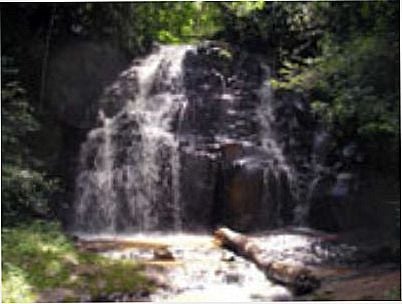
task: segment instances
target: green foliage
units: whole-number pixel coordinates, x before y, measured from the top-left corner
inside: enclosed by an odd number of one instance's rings
[[[269,2],[259,1],[255,2],[247,1],[241,2],[222,2],[218,5],[221,12],[221,17],[222,29],[217,36],[222,39],[237,45],[246,50],[265,55],[270,62],[274,69],[285,59],[298,60],[304,56],[314,54],[316,49],[315,44],[321,32],[320,27],[320,19],[313,18],[316,14],[314,3],[307,2]]]
[[[147,35],[153,40],[163,43],[183,43],[196,41],[210,37],[217,31],[218,27],[217,22],[218,12],[214,4],[202,2],[169,2],[164,3],[140,3],[132,4],[132,8],[136,13],[136,20],[134,26],[138,26],[138,31],[143,35]]]
[[[2,142],[6,151],[5,158],[19,152],[22,143],[27,134],[38,130],[39,126],[37,122],[32,115],[32,109],[29,105],[26,98],[26,91],[22,88],[20,83],[14,81],[2,85],[2,117],[3,125],[6,126],[2,131]],[[11,159],[6,159],[7,161],[19,162],[22,160],[13,158]],[[22,151],[22,153],[26,152],[28,151]]]
[[[395,287],[388,290],[384,293],[385,297],[385,300],[392,301],[400,301],[401,299],[401,288],[399,287]]]
[[[47,178],[43,172],[34,167],[35,161],[27,144],[29,136],[40,129],[40,125],[33,115],[33,109],[29,105],[27,100],[26,93],[19,82],[12,79],[2,84],[2,167],[1,171],[2,175],[2,214],[3,224],[10,224],[14,221],[19,220],[35,215],[45,215],[49,213],[49,196],[58,189],[56,180]],[[5,65],[6,71],[14,70]],[[5,73],[5,77],[10,76]],[[4,62],[8,63],[7,58]]]
[[[18,227],[2,229],[2,290],[3,302],[32,302],[37,300],[41,291],[51,288],[66,288],[73,291],[74,296],[71,300],[79,300],[80,292],[86,291],[95,297],[103,293],[113,292],[117,291],[122,292],[134,291],[141,288],[152,288],[140,271],[140,267],[132,262],[106,259],[94,254],[78,252],[62,232],[58,224],[41,221],[35,221]]]
[[[177,37],[172,35],[171,32],[164,30],[160,30],[157,34],[157,40],[160,42],[170,44],[175,44],[180,43],[180,41]]]
[[[26,275],[19,267],[17,267],[10,263],[4,262],[2,265],[3,272],[2,287],[2,303],[30,303],[35,302],[36,298],[31,286],[27,280]]]
[[[312,109],[319,119],[330,129],[334,130],[335,134],[340,142],[352,140],[356,141],[366,153],[367,162],[372,167],[393,169],[398,164],[399,128],[399,34],[394,27],[398,9],[397,3],[377,2],[347,3],[317,3],[315,7],[321,9],[317,18],[321,19],[325,33],[319,40],[319,56],[306,57],[296,63],[289,60],[284,61],[276,79],[271,81],[274,88],[297,91],[308,96]],[[388,146],[387,152],[380,147]]]
[[[238,17],[243,17],[247,16],[252,13],[256,10],[260,10],[263,9],[265,4],[264,1],[240,1],[236,2],[229,2],[225,3],[225,6],[230,10]]]
[[[47,216],[51,210],[49,204],[49,195],[57,189],[57,182],[53,180],[49,180],[41,173],[34,170],[26,169],[19,166],[3,163],[2,168],[2,213],[3,225],[9,225],[16,221],[24,220],[36,215],[41,216]]]

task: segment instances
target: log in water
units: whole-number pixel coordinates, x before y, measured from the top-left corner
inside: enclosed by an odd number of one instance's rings
[[[219,242],[222,247],[226,248],[243,257],[255,263],[258,268],[263,271],[268,278],[274,281],[288,286],[292,288],[295,294],[299,295],[310,292],[319,287],[320,283],[317,277],[313,274],[311,270],[306,267],[288,262],[276,261],[268,258],[262,255],[262,251],[255,242],[251,238],[236,232],[227,228],[219,228],[214,233],[215,239]]]

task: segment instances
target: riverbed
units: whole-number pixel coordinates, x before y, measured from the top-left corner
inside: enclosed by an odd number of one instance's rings
[[[208,301],[231,302],[258,301],[286,301],[298,299],[335,298],[348,299],[348,294],[344,294],[343,298],[338,295],[340,291],[338,287],[351,280],[361,280],[365,277],[375,276],[374,270],[380,275],[385,275],[386,281],[398,282],[390,279],[386,276],[398,277],[394,264],[385,264],[372,270],[368,273],[369,265],[362,263],[362,254],[358,247],[340,241],[337,235],[325,233],[305,228],[289,228],[280,230],[261,232],[250,236],[263,250],[266,255],[279,261],[303,265],[310,268],[322,281],[321,288],[315,293],[305,296],[295,296],[290,288],[271,281],[251,262],[225,249],[221,248],[211,234],[188,234],[184,233],[164,234],[156,234],[84,235],[79,236],[87,241],[104,240],[112,240],[116,242],[129,242],[137,245],[124,249],[110,249],[99,253],[113,259],[132,259],[144,265],[147,273],[158,287],[149,297],[149,301]],[[358,298],[359,292],[355,290],[350,296],[354,299]],[[373,294],[369,294],[368,298],[373,298]],[[382,285],[377,283],[372,286]]]

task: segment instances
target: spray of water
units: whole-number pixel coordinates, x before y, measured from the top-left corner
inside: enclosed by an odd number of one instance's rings
[[[182,89],[182,63],[185,53],[191,48],[187,46],[175,47],[165,46],[125,72],[124,78],[135,75],[139,90],[134,99],[128,97],[122,110],[109,119],[100,111],[101,127],[91,131],[81,149],[79,173],[76,182],[76,229],[90,231],[111,231],[131,229],[148,231],[166,228],[177,230],[181,229],[179,180],[180,166],[177,141],[172,130],[172,123],[187,101]]]

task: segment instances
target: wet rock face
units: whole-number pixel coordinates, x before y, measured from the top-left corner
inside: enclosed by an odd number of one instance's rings
[[[216,185],[218,182],[218,167],[216,162],[205,155],[198,155],[195,153],[187,153],[183,151],[180,156],[181,162],[181,173],[180,188],[182,205],[183,227],[185,230],[196,231],[202,231],[214,224],[214,217],[218,216],[218,211],[215,205],[216,197]]]
[[[193,164],[189,163],[183,167],[191,168],[196,162],[211,163],[205,166],[214,169],[208,173],[212,178],[196,180],[199,189],[210,189],[215,188],[213,197],[210,190],[205,193],[197,192],[203,197],[208,197],[213,203],[209,213],[213,225],[225,224],[242,231],[273,227],[284,222],[290,223],[296,198],[292,197],[289,174],[286,162],[283,162],[280,150],[277,146],[275,124],[270,117],[264,117],[261,105],[272,100],[260,93],[263,82],[268,79],[267,69],[254,57],[218,43],[206,43],[199,46],[195,51],[187,53],[183,63],[184,73],[184,84],[188,103],[178,130],[184,151],[190,155]],[[184,188],[194,188],[194,178],[188,178],[185,172],[182,176]],[[271,142],[263,147],[264,136],[270,137]],[[262,128],[268,128],[268,134],[262,134]],[[193,209],[199,203],[190,203]],[[203,206],[209,208],[210,204],[204,202]]]
[[[107,229],[112,231],[163,230],[206,230],[224,224],[241,231],[248,231],[269,228],[294,223],[295,207],[305,200],[312,177],[315,173],[311,169],[312,132],[302,132],[311,127],[306,102],[292,95],[275,99],[269,85],[269,68],[263,65],[256,57],[218,43],[205,43],[198,46],[164,46],[143,60],[134,62],[132,66],[120,74],[116,81],[106,88],[99,101],[98,126],[89,132],[87,139],[81,148],[79,173],[76,182],[75,210],[77,217],[75,228],[96,231]]]
[[[226,201],[224,207],[226,216],[225,221],[228,225],[237,227],[243,230],[250,230],[255,224],[256,212],[262,208],[260,208],[262,189],[262,170],[253,170],[253,171],[245,169],[246,170],[236,170],[228,180],[226,191]]]
[[[204,137],[204,140],[214,142],[220,137],[234,139],[238,141],[247,140],[257,142],[259,130],[257,113],[255,111],[260,102],[258,92],[266,74],[262,68],[260,63],[251,56],[245,56],[234,50],[222,48],[211,43],[210,45],[202,45],[194,52],[189,52],[183,62],[184,70],[184,83],[188,102],[180,132],[184,134],[191,134],[195,132]]]
[[[108,93],[103,90],[119,77],[119,73],[124,69],[128,62],[126,56],[119,50],[107,44],[91,42],[81,42],[64,47],[60,47],[50,59],[47,78],[45,97],[49,109],[55,116],[58,120],[71,127],[87,130],[94,127],[98,111],[102,106],[101,96]],[[123,94],[132,94],[136,91],[130,86],[122,82],[119,87],[111,88],[115,97],[112,104],[108,102],[107,107],[114,108],[121,108],[123,99],[119,98],[118,95],[122,96],[122,90],[126,90]]]
[[[194,47],[185,46],[163,47],[142,61],[134,62],[133,66],[120,74],[116,81],[106,88],[99,101],[98,126],[89,132],[86,142],[81,147],[79,175],[76,180],[75,228],[93,231],[108,229],[118,231],[153,230],[206,230],[222,223],[243,231],[277,226],[292,221],[296,200],[292,169],[283,153],[275,117],[277,110],[268,87],[263,85],[269,76],[268,70],[254,57],[214,42]]]

